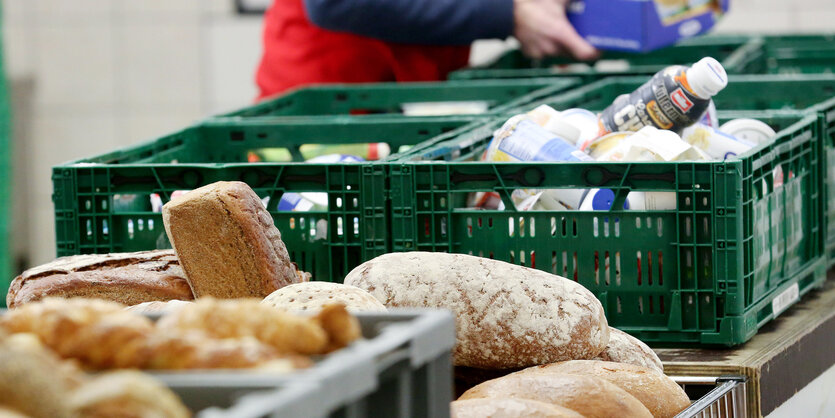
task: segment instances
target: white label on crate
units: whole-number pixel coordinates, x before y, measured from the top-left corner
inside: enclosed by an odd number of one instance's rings
[[[775,318],[795,302],[799,300],[799,285],[796,282],[772,300],[772,305],[773,315]]]

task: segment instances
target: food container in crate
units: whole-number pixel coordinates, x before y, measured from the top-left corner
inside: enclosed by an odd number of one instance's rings
[[[817,115],[785,114],[770,112],[720,112],[720,121],[745,117],[760,119],[779,132],[775,138],[729,161],[649,163],[575,162],[497,163],[466,161],[481,154],[504,118],[467,132],[452,132],[427,142],[405,154],[391,157],[391,237],[393,251],[439,251],[473,254],[537,268],[578,281],[597,295],[603,304],[610,324],[652,343],[688,343],[734,345],[747,341],[760,327],[825,279],[825,258],[823,254],[822,125]],[[513,190],[522,188],[549,189],[612,189],[615,198],[610,211],[517,211],[511,197]],[[627,193],[635,191],[675,192],[674,210],[622,210]],[[467,196],[474,192],[496,192],[508,210],[480,210],[467,207]],[[607,93],[582,95],[569,93],[573,97],[588,97],[587,102],[603,103]],[[787,174],[783,185],[775,184],[773,175],[778,168]],[[638,84],[627,84],[610,96],[628,92]],[[574,102],[562,108],[586,105]]]
[[[449,417],[449,403],[453,400],[451,351],[455,341],[455,327],[453,317],[449,312],[437,310],[391,310],[385,313],[357,313],[364,338],[348,347],[317,360],[312,368],[284,375],[252,372],[199,372],[157,373],[153,375],[171,388],[200,417],[321,417],[344,416],[391,417]]]
[[[518,99],[528,100],[545,87],[550,88],[549,94],[576,86],[580,80],[568,78],[562,80],[529,78],[522,80],[482,80],[439,83],[435,82],[360,84],[310,86],[291,91],[258,104],[240,109],[220,116],[249,118],[260,116],[286,116],[400,114],[411,116],[440,116],[456,114],[474,115],[491,113],[496,107]]]
[[[376,163],[340,162],[316,163],[282,162],[248,162],[253,150],[282,148],[297,161],[303,161],[306,145],[338,145],[382,142],[396,150],[403,145],[412,145],[470,123],[470,119],[458,117],[411,118],[334,116],[329,118],[284,118],[279,122],[269,118],[254,120],[211,120],[150,142],[98,156],[66,163],[53,168],[54,200],[58,256],[93,253],[127,252],[169,247],[158,207],[169,200],[173,194],[223,180],[238,180],[248,183],[264,201],[282,235],[292,260],[318,280],[340,280],[354,267],[365,260],[389,252],[386,199],[385,192],[387,172],[384,166]],[[325,201],[307,211],[284,211],[279,206],[287,193],[317,193]]]
[[[835,167],[835,104],[835,74],[795,75],[743,75],[730,76],[728,86],[712,99],[719,110],[772,110],[796,114],[819,113],[823,124],[823,134],[824,150],[820,155],[824,164],[821,174],[824,181],[822,188],[825,204],[822,210],[825,214],[821,228],[825,232],[830,264],[835,263]],[[525,109],[533,108],[541,104],[547,104],[557,109],[564,109],[576,107],[600,111],[610,104],[618,95],[632,91],[646,81],[645,77],[625,77],[602,80],[568,92],[545,99],[536,101],[508,113],[518,113]]]
[[[450,80],[504,79],[542,77],[579,77],[588,82],[611,76],[651,75],[672,63],[686,64],[695,62],[705,56],[710,56],[720,61],[728,73],[744,73],[752,61],[761,58],[762,41],[756,37],[738,35],[710,36],[688,39],[674,46],[642,54],[612,51],[604,51],[599,59],[591,62],[579,62],[563,57],[552,57],[536,60],[525,57],[518,48],[507,52],[487,66],[462,69],[450,74]]]

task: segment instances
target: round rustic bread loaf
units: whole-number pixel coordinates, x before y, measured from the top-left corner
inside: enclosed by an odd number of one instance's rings
[[[478,399],[457,400],[451,403],[451,418],[584,418],[580,414],[573,410],[556,405],[527,399],[509,398],[484,398]]]
[[[575,360],[529,368],[515,373],[510,376],[553,375],[574,374],[578,375],[599,377],[621,388],[636,398],[647,407],[655,418],[673,417],[691,404],[689,398],[681,387],[670,378],[654,369],[630,364],[607,362],[591,360]]]
[[[621,388],[598,377],[579,375],[548,373],[533,373],[525,375],[517,373],[485,382],[465,392],[458,400],[482,398],[516,398],[529,399],[553,404],[570,409],[588,418],[604,418],[617,417],[624,418],[639,417],[652,418],[651,412],[641,402]]]
[[[577,283],[545,272],[490,259],[459,254],[412,252],[383,255],[360,265],[347,275],[344,283],[364,289],[388,307],[420,307],[449,309],[455,314],[457,342],[453,352],[455,365],[489,369],[504,369],[542,364],[565,360],[594,358],[605,348],[608,341],[608,327],[602,306],[592,293]]]
[[[605,350],[598,355],[594,360],[606,361],[631,364],[655,369],[663,373],[663,364],[653,350],[645,344],[636,338],[626,333],[615,328],[610,327],[609,342]]]
[[[271,293],[261,302],[277,308],[292,311],[321,310],[323,306],[335,303],[343,303],[350,312],[376,311],[386,311],[386,307],[373,296],[364,290],[354,286],[328,282],[304,282],[286,286]]]
[[[52,353],[46,350],[28,350],[24,348],[8,344],[4,340],[0,347],[0,405],[29,417],[38,418],[72,417],[70,409],[66,405],[69,389],[63,379],[55,375],[61,368],[60,360]]]

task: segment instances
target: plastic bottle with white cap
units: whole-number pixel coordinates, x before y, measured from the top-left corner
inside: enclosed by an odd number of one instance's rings
[[[657,73],[646,83],[630,94],[620,96],[607,108],[601,113],[600,120],[601,135],[621,131],[636,131],[647,125],[680,133],[685,128],[699,121],[708,109],[712,97],[719,93],[727,84],[728,80],[727,74],[721,64],[711,57],[704,57],[691,67],[681,66],[671,66]]]

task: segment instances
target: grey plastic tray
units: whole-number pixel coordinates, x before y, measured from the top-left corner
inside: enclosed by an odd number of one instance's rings
[[[448,417],[453,394],[452,379],[451,350],[455,342],[453,316],[447,311],[409,309],[376,314],[357,314],[364,338],[348,347],[318,360],[312,368],[289,374],[262,374],[245,371],[158,373],[152,374],[175,391],[198,417],[362,417]]]

